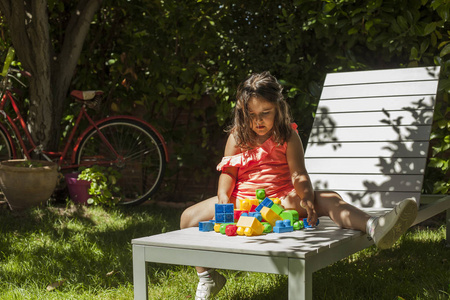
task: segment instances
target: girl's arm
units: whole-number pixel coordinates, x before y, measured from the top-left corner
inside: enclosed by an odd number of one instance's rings
[[[292,133],[287,145],[287,150],[286,154],[293,184],[297,194],[300,198],[300,205],[306,210],[308,217],[308,223],[312,225],[316,224],[318,216],[314,207],[314,191],[304,163],[304,149],[300,138],[297,133]]]
[[[218,199],[219,203],[224,204],[228,203],[235,186],[237,176],[238,172],[238,167],[228,167],[222,171],[222,173],[219,178],[218,189]],[[237,154],[241,152],[239,148],[237,147],[235,139],[233,135],[234,134],[230,134],[227,141],[225,149],[224,156],[231,156]]]

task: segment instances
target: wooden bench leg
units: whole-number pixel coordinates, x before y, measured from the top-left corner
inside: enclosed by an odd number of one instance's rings
[[[134,300],[148,300],[148,292],[147,271],[147,264],[145,260],[145,248],[141,246],[133,245],[133,273],[134,295]]]
[[[308,271],[307,264],[304,259],[289,259],[289,264],[288,287],[288,296],[289,300],[312,300],[312,272]]]

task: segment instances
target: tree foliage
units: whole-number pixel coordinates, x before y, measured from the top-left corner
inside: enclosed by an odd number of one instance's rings
[[[93,19],[71,83],[71,88],[84,89],[102,89],[108,92],[106,103],[111,113],[135,114],[142,117],[161,130],[171,148],[172,162],[167,181],[173,190],[179,177],[200,181],[212,177],[215,165],[222,155],[225,136],[223,129],[227,126],[234,103],[236,85],[250,73],[268,70],[280,80],[296,121],[300,126],[301,137],[306,142],[312,122],[324,77],[327,72],[419,66],[440,65],[442,78],[433,128],[432,148],[425,190],[449,193],[449,130],[450,54],[449,25],[450,3],[445,0],[296,0],[290,1],[250,0],[242,2],[209,0],[124,0],[106,1]],[[60,36],[53,44],[57,50],[71,18],[66,11],[75,7],[71,1],[49,1],[48,11],[52,36]]]

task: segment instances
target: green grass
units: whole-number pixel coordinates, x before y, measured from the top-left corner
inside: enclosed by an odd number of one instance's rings
[[[177,229],[181,210],[161,208],[153,205],[144,205],[133,208],[114,208],[65,206],[61,205],[32,209],[19,214],[0,207],[0,299],[133,299],[131,239]],[[445,234],[444,219],[441,215],[430,227],[423,226],[413,228],[390,250],[380,251],[372,247],[317,272],[313,276],[313,293],[315,299],[450,299],[450,248],[444,248]],[[287,276],[220,270],[228,279],[228,283],[216,299],[287,299]],[[194,299],[197,279],[194,269],[190,267],[156,264],[150,264],[148,274],[150,299]],[[46,290],[52,283],[56,287],[50,291]]]

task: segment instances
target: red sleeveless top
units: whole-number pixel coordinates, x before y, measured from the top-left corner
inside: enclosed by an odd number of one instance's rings
[[[235,187],[232,193],[232,197],[239,199],[254,199],[256,189],[265,189],[267,198],[278,198],[282,199],[294,189],[288,164],[286,155],[287,143],[280,145],[274,142],[271,137],[260,146],[244,152],[231,156],[224,157],[217,167],[218,172],[224,170],[228,167],[239,167]],[[293,129],[297,128],[297,124],[292,124]]]

